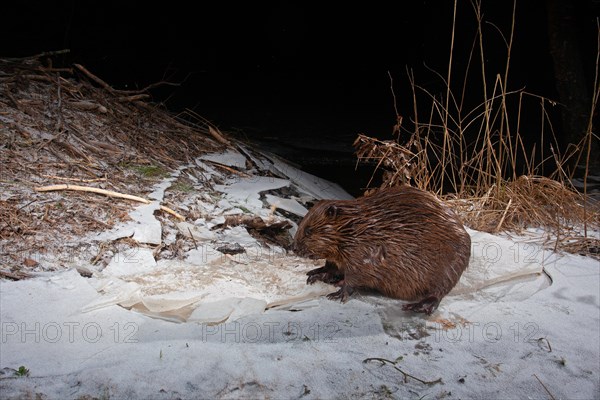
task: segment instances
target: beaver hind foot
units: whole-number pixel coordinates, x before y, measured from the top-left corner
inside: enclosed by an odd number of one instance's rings
[[[340,300],[342,304],[347,302],[350,296],[354,291],[355,290],[351,287],[345,284],[343,284],[338,291],[328,294],[327,297],[330,300]]]
[[[411,311],[417,313],[424,313],[430,315],[436,310],[441,300],[435,296],[430,296],[419,302],[402,305],[402,309],[405,311]]]

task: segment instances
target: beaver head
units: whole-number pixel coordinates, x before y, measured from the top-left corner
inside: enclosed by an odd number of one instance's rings
[[[348,215],[345,209],[345,201],[323,200],[316,203],[303,218],[299,225],[298,229],[294,238],[293,249],[296,254],[309,258],[316,259],[320,259],[325,258],[332,261],[339,258],[340,245],[344,237],[348,237],[347,227],[350,220],[343,215]]]

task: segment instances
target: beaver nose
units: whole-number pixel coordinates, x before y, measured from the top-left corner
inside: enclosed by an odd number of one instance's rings
[[[291,249],[296,255],[303,255],[305,248],[306,247],[302,245],[302,241],[299,241],[294,239],[292,242]]]

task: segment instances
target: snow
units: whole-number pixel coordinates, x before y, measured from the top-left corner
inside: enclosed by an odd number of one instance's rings
[[[284,210],[301,217],[303,217],[308,211],[305,207],[300,204],[297,200],[284,198],[267,194],[266,199],[268,203],[276,208]]]
[[[271,159],[272,165],[271,169],[286,176],[299,186],[301,190],[315,198],[326,199],[350,199],[353,197],[345,192],[339,185],[305,172],[287,163],[276,156],[271,155]]]
[[[201,161],[202,160],[212,161],[223,165],[245,169],[246,163],[246,157],[237,151],[232,149],[229,149],[221,153],[214,153],[205,155],[200,157]]]
[[[403,312],[398,301],[361,291],[344,304],[323,297],[336,289],[324,284],[307,286],[305,272],[321,264],[300,258],[275,246],[266,247],[240,226],[212,230],[231,212],[250,213],[271,222],[284,219],[273,211],[274,207],[302,216],[304,198],[350,198],[341,188],[244,148],[243,154],[234,150],[205,156],[193,164],[208,178],[219,177],[222,184],[213,186],[220,198],[196,194],[192,200],[206,211],[199,220],[175,224],[180,234],[193,236],[198,245],[186,252],[184,259],[154,259],[157,219],[149,210],[156,210],[172,177],[156,184],[154,202],[131,211],[132,225],[86,239],[107,240],[129,232],[155,232],[137,240],[141,246],[116,252],[107,267],[86,279],[71,269],[20,281],[0,281],[0,399],[31,397],[56,398],[285,398],[417,398],[600,399],[600,266],[596,259],[552,252],[529,238],[500,236],[469,230],[472,240],[472,260],[461,280],[431,317]],[[231,176],[209,166],[210,161],[242,169],[249,177]],[[247,252],[230,256],[215,249],[237,243]],[[302,195],[271,194],[265,191],[293,188]],[[19,377],[15,372],[21,365],[29,369],[29,377]],[[246,156],[259,169],[247,171]],[[278,172],[277,177],[256,175],[263,171]],[[385,359],[396,364],[384,365],[376,359]]]
[[[277,178],[261,176],[254,176],[249,178],[231,179],[224,185],[215,185],[215,189],[225,193],[225,198],[230,204],[259,211],[262,217],[265,210],[259,194],[260,192],[282,188],[290,184],[289,180]]]
[[[114,240],[126,237],[131,237],[140,243],[159,245],[161,241],[162,228],[160,223],[154,216],[155,211],[159,209],[160,205],[158,201],[152,201],[151,203],[142,205],[138,207],[129,214],[131,219],[125,223],[120,223],[111,230],[90,236],[90,239],[98,241],[107,240]]]

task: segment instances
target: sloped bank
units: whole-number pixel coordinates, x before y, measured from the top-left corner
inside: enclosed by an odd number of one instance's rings
[[[101,110],[69,115],[59,105],[55,72],[37,70],[44,77],[29,87],[17,85],[21,78],[11,75],[16,89],[1,99],[11,110],[2,116],[3,158],[2,199],[4,207],[2,232],[3,266],[14,273],[26,271],[31,278],[18,281],[0,280],[0,395],[4,398],[288,398],[371,397],[544,398],[551,397],[592,398],[598,393],[598,264],[590,258],[555,254],[525,237],[519,240],[472,231],[472,263],[453,293],[444,300],[436,313],[427,319],[399,311],[398,302],[362,292],[343,305],[319,297],[331,287],[306,287],[304,273],[315,265],[285,252],[285,241],[299,216],[318,198],[347,196],[339,187],[287,165],[284,161],[239,143],[228,147],[196,132],[198,141],[215,147],[186,151],[177,127],[145,137],[143,129],[153,129],[140,111],[130,110],[135,126],[144,126],[122,143],[109,134],[110,130],[62,130],[53,123],[66,115],[65,122],[87,117],[90,125],[113,126],[117,120],[94,120]],[[36,193],[35,187],[64,181],[143,196],[150,202],[143,205],[87,193],[69,192]],[[109,98],[93,98],[109,111],[118,95],[106,88]],[[187,218],[185,223],[158,210],[162,203]],[[62,91],[62,95],[98,94],[85,88]],[[84,132],[94,146],[76,145]],[[39,93],[41,100],[25,103],[27,93]],[[250,223],[256,216],[273,233]],[[108,144],[115,146],[105,157],[98,151]],[[28,107],[39,107],[33,118],[27,114]]]

